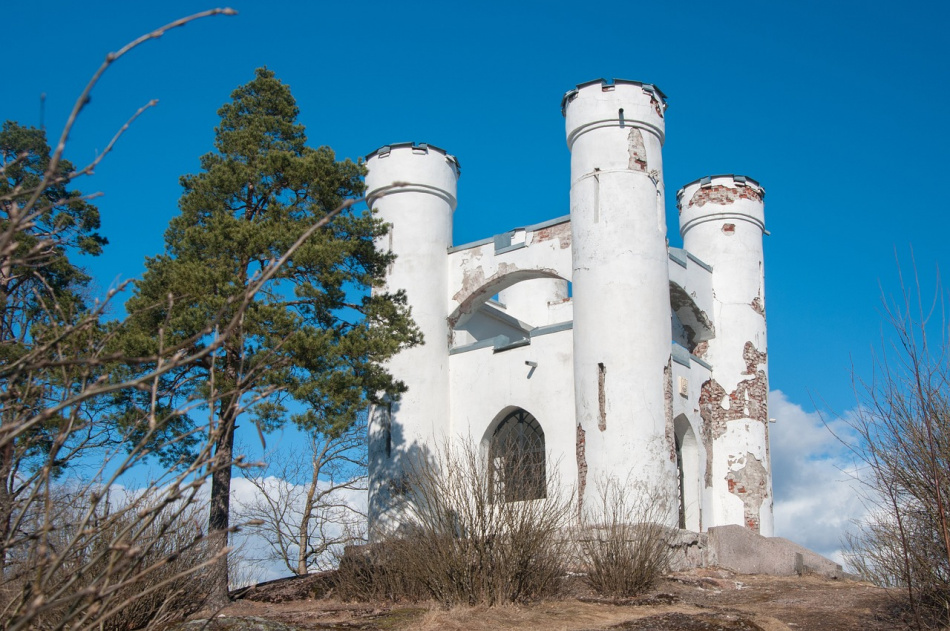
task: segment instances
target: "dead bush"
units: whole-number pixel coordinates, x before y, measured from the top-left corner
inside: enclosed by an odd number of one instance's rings
[[[498,462],[491,467],[477,446],[469,442],[456,447],[443,445],[432,459],[414,462],[405,478],[403,501],[405,519],[398,533],[340,564],[340,592],[346,598],[373,596],[400,599],[430,598],[446,606],[523,602],[554,594],[564,571],[568,542],[565,536],[571,513],[571,498],[559,494],[557,480],[549,478],[537,499],[505,501],[507,497],[520,497],[524,494],[501,488]],[[529,478],[516,475],[519,469],[537,471],[536,457],[513,463],[511,454],[503,465],[507,481]]]
[[[933,527],[934,517],[919,509],[912,509],[909,502],[901,507],[900,521],[893,514],[876,510],[857,525],[855,532],[846,536],[844,556],[851,569],[864,580],[881,586],[903,588],[906,595],[908,587],[913,590],[907,597],[907,612],[918,628],[941,627],[950,617],[950,578],[946,562],[941,562],[944,545],[938,530]]]
[[[406,538],[391,537],[383,543],[358,546],[346,546],[334,578],[334,588],[343,599],[364,602],[381,601],[417,601],[430,599],[431,594],[417,573],[409,571],[410,564],[406,562],[412,554],[413,540]]]
[[[54,519],[48,520],[48,513],[27,519],[24,527],[31,532],[48,531],[41,544],[14,551],[7,560],[4,611],[13,615],[28,610],[36,595],[32,586],[37,583],[35,573],[39,570],[45,572],[42,582],[44,596],[59,602],[57,606],[45,608],[31,620],[30,627],[37,629],[59,629],[67,621],[80,624],[95,620],[95,627],[102,631],[145,628],[180,619],[204,605],[206,594],[204,573],[195,569],[206,565],[214,556],[209,550],[201,525],[206,519],[204,507],[188,501],[157,506],[162,500],[160,493],[128,497],[116,504],[108,500],[97,502],[88,520],[85,516],[91,500],[83,495],[74,495],[59,489],[54,494]],[[50,555],[62,551],[56,563],[49,563]]]
[[[586,570],[588,583],[594,590],[606,596],[625,598],[641,593],[655,584],[659,578],[669,570],[674,530],[665,524],[668,517],[667,501],[658,490],[631,494],[629,486],[613,479],[598,482],[596,500],[588,505],[584,520],[577,530],[577,550],[581,566]]]
[[[897,300],[885,301],[885,317],[892,331],[891,342],[883,344],[873,364],[873,377],[868,381],[855,383],[860,403],[855,413],[846,419],[853,433],[850,438],[841,437],[864,466],[861,479],[867,486],[866,498],[872,510],[849,541],[848,562],[863,578],[885,586],[903,587],[913,624],[918,628],[945,627],[950,621],[950,440],[950,345],[947,322],[935,314],[944,313],[945,292],[939,287],[931,304],[924,303],[919,285],[905,287]]]

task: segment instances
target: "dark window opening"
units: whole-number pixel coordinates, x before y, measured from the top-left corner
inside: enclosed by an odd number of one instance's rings
[[[540,499],[546,497],[546,457],[544,433],[536,419],[525,410],[517,409],[505,417],[495,430],[490,443],[489,455],[492,495],[494,499],[506,502]]]
[[[683,462],[682,441],[678,436],[675,441],[676,453],[676,459],[678,478],[678,496],[679,502],[678,525],[680,529],[686,529],[686,509],[685,486],[684,466]]]

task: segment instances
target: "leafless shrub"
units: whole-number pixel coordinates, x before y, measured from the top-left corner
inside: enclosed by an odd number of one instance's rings
[[[392,537],[378,543],[361,546],[347,546],[334,577],[334,589],[342,599],[364,602],[393,601],[422,601],[433,597],[422,576],[412,569],[413,539]]]
[[[99,503],[90,520],[84,520],[84,507],[91,505],[89,498],[77,497],[60,490],[56,498],[56,521],[48,539],[49,551],[61,551],[62,562],[55,568],[36,556],[43,551],[39,546],[30,549],[20,558],[11,559],[7,576],[15,577],[5,585],[7,593],[14,597],[4,603],[12,615],[30,606],[23,599],[33,597],[30,580],[37,569],[53,570],[45,583],[47,595],[61,595],[59,606],[47,608],[32,619],[30,626],[37,629],[59,629],[66,620],[75,625],[85,617],[103,630],[139,629],[174,621],[199,609],[204,601],[203,575],[194,568],[201,568],[214,554],[208,550],[202,526],[206,518],[202,505],[183,502],[157,507],[156,519],[141,519],[139,515],[150,510],[155,503],[162,504],[161,492],[130,497],[113,507],[110,501]],[[108,599],[101,598],[102,591],[110,589],[101,579],[107,576],[117,587]],[[25,583],[21,589],[13,589],[18,583]],[[35,524],[34,529],[42,528],[43,524]]]
[[[418,599],[421,595],[435,600],[444,606],[485,604],[489,606],[531,600],[555,593],[564,570],[568,542],[565,536],[571,515],[571,498],[561,495],[557,480],[548,478],[546,497],[523,501],[505,501],[495,485],[486,459],[476,445],[464,442],[459,446],[443,445],[432,459],[413,462],[405,481],[405,520],[399,533],[342,563],[340,593],[345,597],[360,597],[368,593],[393,598]],[[514,462],[505,464],[509,473],[517,468]],[[536,465],[532,460],[525,467]]]
[[[634,492],[627,486],[612,477],[598,482],[594,501],[588,503],[583,523],[577,529],[577,550],[581,566],[586,570],[588,583],[596,591],[607,596],[622,598],[633,596],[650,588],[669,568],[675,531],[665,524],[669,515],[667,501],[659,491]]]
[[[204,604],[201,586],[205,569],[223,553],[209,550],[206,531],[196,522],[201,487],[207,476],[218,465],[206,443],[190,461],[180,461],[157,480],[152,490],[115,502],[121,475],[142,462],[150,448],[162,448],[162,440],[153,440],[166,419],[156,415],[152,431],[146,418],[134,425],[142,435],[140,442],[92,451],[70,450],[74,462],[62,461],[65,450],[50,450],[36,469],[33,464],[21,480],[20,492],[8,506],[9,519],[0,546],[4,564],[0,587],[0,627],[7,629],[145,628],[178,617]],[[54,435],[59,442],[70,442],[72,432],[85,432],[102,421],[96,417],[81,421],[77,417],[56,428]],[[103,457],[103,464],[86,477],[84,459]],[[65,468],[77,470],[75,477],[62,479],[54,474],[54,466]],[[72,403],[80,411],[83,401],[74,399]]]
[[[894,334],[894,342],[884,345],[874,364],[872,380],[855,384],[860,398],[858,411],[847,420],[857,439],[846,442],[866,468],[864,480],[868,485],[869,515],[849,542],[848,562],[862,577],[882,585],[903,587],[915,627],[950,624],[950,433],[950,350],[945,319],[937,323],[934,317],[943,305],[943,290],[938,290],[933,305],[923,305],[918,282],[914,291],[905,289],[899,301],[885,303],[886,317]]]

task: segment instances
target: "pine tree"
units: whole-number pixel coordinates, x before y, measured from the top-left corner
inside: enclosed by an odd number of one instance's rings
[[[0,575],[3,571],[14,528],[11,524],[19,496],[29,491],[33,475],[42,467],[51,467],[53,476],[67,464],[71,446],[59,430],[68,422],[65,416],[77,414],[76,406],[51,414],[46,411],[67,396],[78,379],[89,378],[86,368],[67,365],[87,339],[90,331],[98,331],[96,318],[90,315],[84,295],[91,278],[69,258],[77,254],[98,255],[107,241],[99,233],[99,210],[80,193],[69,188],[73,166],[63,159],[53,166],[45,131],[8,121],[0,127],[0,431],[4,440],[0,452]],[[25,422],[41,416],[42,422]]]
[[[337,161],[331,148],[309,148],[290,89],[266,69],[257,69],[255,79],[232,92],[232,100],[218,111],[222,121],[216,129],[215,150],[201,157],[201,172],[181,178],[180,214],[172,219],[165,235],[166,253],[146,260],[147,270],[126,307],[131,316],[125,339],[126,349],[142,357],[193,336],[218,315],[245,309],[239,323],[208,362],[168,376],[168,409],[189,398],[206,401],[216,430],[215,465],[212,481],[209,532],[219,533],[216,545],[226,546],[234,430],[239,418],[251,420],[266,432],[291,421],[304,430],[341,431],[355,420],[357,411],[383,395],[396,396],[403,388],[380,364],[402,348],[421,341],[402,296],[377,292],[390,257],[374,248],[374,240],[385,234],[386,226],[367,212],[345,212],[312,236],[246,306],[241,306],[249,284],[308,228],[347,199],[361,194],[363,167],[349,160]],[[227,603],[227,565],[224,557],[215,564],[211,604]],[[211,342],[206,336],[192,342],[198,346]]]

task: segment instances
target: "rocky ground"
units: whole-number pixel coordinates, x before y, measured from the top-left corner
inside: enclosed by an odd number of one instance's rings
[[[724,570],[708,569],[671,574],[655,589],[639,598],[617,601],[596,598],[587,592],[579,581],[566,585],[564,598],[517,606],[443,609],[425,604],[346,603],[333,599],[327,576],[316,576],[274,582],[240,593],[238,599],[206,624],[207,618],[189,623],[188,629],[206,628],[233,631],[350,630],[495,631],[514,629],[527,631],[588,630],[731,631],[864,631],[890,630],[903,627],[896,594],[863,582],[828,579],[816,576],[777,577],[758,575],[738,575]]]

